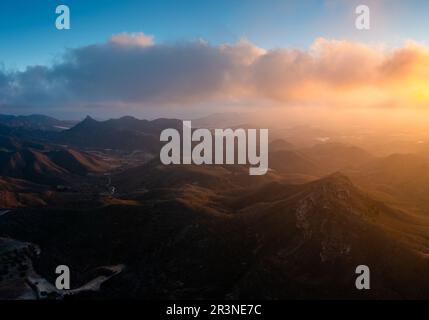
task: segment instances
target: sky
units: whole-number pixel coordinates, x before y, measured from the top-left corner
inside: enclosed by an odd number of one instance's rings
[[[424,0],[399,1],[395,0],[313,0],[297,1],[275,0],[211,0],[151,1],[121,0],[18,1],[2,0],[0,4],[0,112],[18,114],[45,113],[63,117],[80,117],[84,114],[107,115],[131,114],[142,115],[193,113],[205,113],[224,108],[260,105],[311,105],[328,104],[335,107],[354,103],[359,95],[360,104],[366,107],[408,104],[422,108],[429,100],[429,95],[426,91],[428,59],[427,48],[429,24],[429,2]],[[367,4],[371,10],[371,30],[357,30],[355,26],[355,9],[358,4]],[[60,4],[68,5],[71,12],[71,30],[56,30],[55,25],[55,7]],[[411,90],[399,90],[404,79],[409,82]]]

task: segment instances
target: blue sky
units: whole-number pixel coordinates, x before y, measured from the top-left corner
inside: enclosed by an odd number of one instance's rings
[[[265,48],[288,47],[306,48],[319,36],[338,39],[349,39],[369,42],[374,41],[382,41],[393,45],[400,44],[404,39],[411,38],[423,42],[427,41],[429,2],[424,0],[399,1],[395,0],[360,1],[322,0],[289,1],[283,0],[174,0],[141,1],[137,0],[69,0],[65,1],[51,0],[1,0],[0,5],[0,62],[7,68],[22,68],[28,65],[41,64],[48,64],[61,55],[65,48],[73,48],[95,43],[103,42],[113,34],[121,32],[143,32],[154,36],[157,42],[170,42],[203,38],[214,44],[236,41],[244,37],[256,44]],[[354,9],[357,3],[368,3],[372,11],[372,30],[368,32],[357,32],[354,28]],[[67,4],[71,10],[72,29],[67,31],[59,31],[54,28],[55,14],[55,7],[60,4]]]
[[[160,0],[152,1],[128,0],[1,0],[0,5],[0,112],[18,114],[41,113],[62,117],[78,118],[87,114],[100,117],[128,114],[151,117],[201,113],[206,114],[236,108],[260,107],[264,105],[288,106],[293,105],[360,106],[429,105],[427,69],[429,63],[428,26],[429,0]],[[355,29],[356,7],[361,4],[367,4],[371,11],[371,30],[363,31]],[[55,29],[56,7],[61,4],[69,5],[71,13],[71,30],[59,30]],[[153,36],[154,41],[147,41],[147,36]],[[403,85],[408,78],[409,85]]]

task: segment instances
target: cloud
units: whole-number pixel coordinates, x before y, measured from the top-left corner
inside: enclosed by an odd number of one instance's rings
[[[256,60],[252,67],[252,82],[255,95],[285,103],[332,106],[332,107],[373,107],[424,106],[428,105],[429,97],[425,98],[429,82],[429,48],[409,41],[403,48],[389,50],[381,46],[372,46],[365,44],[347,41],[328,40],[321,38],[315,41],[308,51],[282,49],[270,51]]]
[[[154,44],[154,40],[153,36],[149,36],[145,34],[140,32],[141,33],[123,33],[117,34],[112,36],[110,40],[111,43],[120,45],[143,46],[150,46]]]
[[[354,42],[318,38],[308,50],[283,49],[265,50],[245,40],[236,43],[213,46],[203,41],[182,42],[169,44],[157,44],[152,37],[142,33],[122,34],[114,35],[109,42],[68,50],[61,61],[51,66],[35,66],[16,72],[0,71],[0,104],[10,106],[27,106],[32,105],[50,108],[59,108],[68,106],[99,105],[114,107],[139,106],[196,106],[208,104],[254,101],[267,101],[281,105],[320,105],[336,107],[426,106],[429,101],[429,50],[425,46],[410,42],[398,49],[391,49]]]
[[[286,49],[271,51],[256,61],[252,68],[253,76],[254,92],[267,98],[271,98],[279,101],[299,103],[309,103],[318,104],[326,100],[335,99],[342,95],[357,89],[361,89],[372,85],[377,77],[377,69],[382,63],[385,56],[380,50],[358,43],[321,39],[317,39],[308,51],[290,50]]]

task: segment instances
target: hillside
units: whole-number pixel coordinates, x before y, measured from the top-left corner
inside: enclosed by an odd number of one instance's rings
[[[117,204],[91,209],[33,210],[27,209],[17,214],[3,217],[6,223],[0,225],[0,234],[4,234],[40,245],[44,257],[37,265],[40,270],[49,270],[60,261],[67,263],[74,271],[76,286],[85,283],[85,270],[102,265],[125,264],[128,268],[93,297],[176,298],[269,298],[408,298],[429,296],[429,279],[426,275],[428,264],[426,256],[429,252],[429,220],[394,209],[370,198],[366,192],[353,185],[348,178],[339,173],[307,184],[290,185],[280,181],[273,181],[250,188],[233,187],[222,192],[212,192],[204,186],[200,176],[193,176],[200,184],[180,183],[169,189],[151,182],[148,191],[132,197],[141,204]],[[373,279],[371,292],[359,292],[354,289],[355,267],[360,264],[370,265]],[[41,272],[42,276],[52,280],[52,274]],[[59,240],[68,238],[67,245]],[[153,172],[155,178],[160,172]]]
[[[29,182],[25,180],[4,177],[0,177],[0,207],[3,208],[32,207],[44,206],[48,203],[45,201],[51,197],[51,191],[45,186],[44,186]]]
[[[426,211],[429,209],[427,202],[429,195],[429,160],[425,157],[413,154],[393,154],[389,156],[375,159],[357,168],[349,173],[353,180],[362,185],[373,190],[390,195],[397,200],[412,203],[421,207]]]
[[[74,175],[85,175],[91,172],[101,172],[108,169],[110,166],[101,159],[87,153],[64,147],[28,141],[8,136],[0,135],[0,176],[22,179],[42,184],[56,184],[66,182]]]
[[[0,124],[14,128],[22,128],[34,130],[53,131],[59,131],[68,129],[76,123],[73,121],[64,121],[53,118],[48,116],[35,114],[26,116],[19,116],[0,114]]]
[[[339,143],[324,143],[322,144],[317,144],[312,147],[298,150],[303,154],[315,162],[328,173],[330,173],[350,167],[356,167],[371,161],[375,157],[363,149],[355,146]]]
[[[151,153],[158,153],[161,146],[159,139],[160,132],[166,128],[180,128],[182,123],[178,120],[160,119],[151,121],[145,120],[141,120],[131,117],[126,117],[104,121],[97,121],[88,116],[87,118],[69,130],[65,130],[51,138],[56,142],[82,148],[103,149],[112,149],[128,151],[141,150]]]
[[[328,298],[365,297],[354,289],[354,269],[357,265],[364,264],[372,268],[372,276],[379,281],[374,281],[370,296],[375,297],[393,298],[416,297],[429,294],[429,280],[425,275],[425,270],[428,266],[426,255],[429,251],[429,219],[419,218],[403,212],[394,210],[379,202],[373,200],[353,185],[347,177],[338,174],[304,185],[297,190],[280,186],[267,190],[261,189],[258,193],[273,196],[267,203],[264,197],[250,197],[244,201],[238,215],[256,237],[257,257],[254,264],[232,291],[232,297],[262,298],[296,298],[323,297]],[[411,286],[406,284],[414,283],[419,285]],[[252,198],[257,200],[249,203]]]

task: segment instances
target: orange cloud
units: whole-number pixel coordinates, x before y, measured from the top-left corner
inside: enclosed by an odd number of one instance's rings
[[[330,40],[322,38],[316,40],[308,50],[282,49],[268,50],[258,47],[245,39],[236,43],[213,46],[203,41],[163,44],[154,43],[153,38],[142,33],[119,34],[112,37],[109,42],[70,50],[61,62],[50,67],[39,66],[31,67],[22,72],[0,73],[0,104],[15,105],[46,104],[56,106],[63,104],[74,105],[85,104],[119,106],[123,108],[127,106],[193,106],[237,103],[241,105],[267,102],[283,106],[294,105],[317,105],[337,108],[356,107],[429,107],[429,47],[409,41],[402,48],[390,49],[383,46],[346,41]]]
[[[429,103],[429,49],[421,45],[411,42],[399,49],[389,50],[380,46],[372,46],[360,43],[346,41],[328,40],[321,38],[316,40],[309,50],[305,51],[291,50],[277,50],[268,52],[256,60],[252,67],[252,83],[255,96],[262,96],[282,102],[329,105],[343,107],[351,106],[355,107],[382,106],[390,105],[395,106],[421,106]]]
[[[149,36],[141,32],[137,33],[122,33],[114,35],[110,38],[110,43],[126,46],[134,45],[135,46],[149,46],[154,44],[154,40],[153,36]]]

